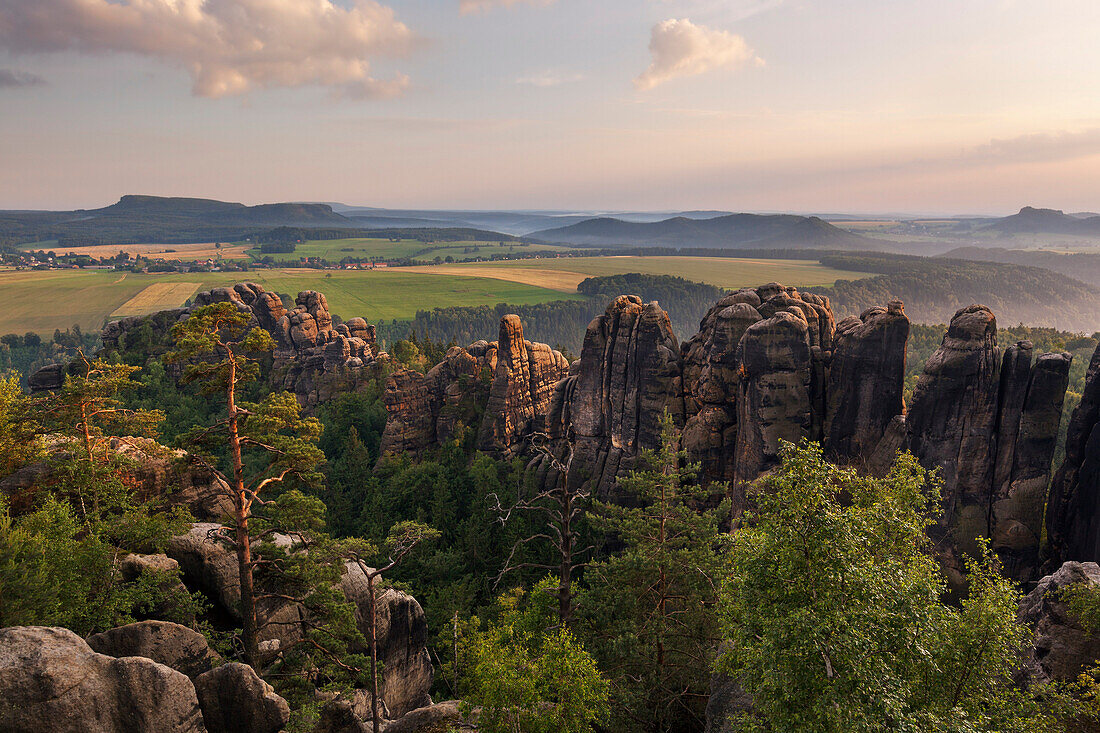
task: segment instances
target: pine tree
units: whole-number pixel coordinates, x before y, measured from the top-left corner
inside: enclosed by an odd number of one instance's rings
[[[642,468],[631,472],[619,485],[629,505],[597,504],[593,524],[607,533],[609,543],[621,544],[622,550],[588,566],[585,577],[588,588],[579,601],[584,638],[611,680],[615,730],[656,732],[698,729],[703,720],[711,665],[718,640],[715,611],[722,568],[722,524],[729,518],[730,504],[725,498],[714,508],[706,508],[725,487],[717,483],[705,488],[694,483],[697,466],[684,466],[685,453],[678,451],[678,436],[669,414],[662,420],[661,447],[640,457]]]

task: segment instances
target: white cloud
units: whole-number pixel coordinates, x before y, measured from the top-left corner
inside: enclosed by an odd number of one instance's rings
[[[554,87],[569,83],[580,81],[585,78],[585,74],[575,73],[570,73],[552,70],[546,70],[541,72],[518,78],[516,84],[529,85],[539,87]]]
[[[460,0],[460,4],[459,9],[461,14],[467,14],[482,11],[487,11],[495,7],[511,7],[523,3],[533,5],[541,5],[543,6],[552,4],[556,0]]]
[[[392,9],[372,0],[353,0],[349,8],[327,0],[0,0],[0,48],[17,53],[72,51],[85,54],[128,53],[151,57],[182,66],[191,74],[194,94],[214,98],[241,94],[255,88],[321,85],[352,95],[380,97],[400,94],[409,82],[402,74],[386,81],[371,77],[369,56],[403,51],[413,43],[413,32],[397,20]]]
[[[695,75],[719,68],[742,68],[751,64],[759,66],[764,63],[742,37],[726,31],[695,24],[687,19],[670,19],[657,24],[652,30],[649,47],[652,59],[650,67],[633,81],[637,89],[645,91],[674,78]]]

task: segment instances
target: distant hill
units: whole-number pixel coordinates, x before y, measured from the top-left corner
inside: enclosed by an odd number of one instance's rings
[[[207,199],[127,195],[114,204],[98,209],[63,212],[0,212],[0,243],[6,241],[14,243],[41,240],[57,240],[59,246],[77,247],[85,245],[147,243],[151,242],[172,243],[241,239],[256,232],[280,226],[342,228],[357,228],[357,223],[333,211],[329,205],[312,203],[282,203],[253,206]]]
[[[730,249],[755,248],[825,249],[844,250],[893,250],[891,243],[874,240],[844,231],[814,216],[734,214],[704,219],[697,219],[679,216],[652,223],[629,222],[614,218],[596,218],[568,226],[531,233],[531,237],[547,241],[596,246],[623,246],[708,247]]]
[[[945,253],[939,257],[945,257],[975,261],[1005,263],[1043,268],[1100,287],[1100,253],[1064,253],[1042,250],[1019,250],[999,248],[961,247]]]
[[[1000,219],[984,227],[983,230],[1006,234],[1025,234],[1044,233],[1100,236],[1100,216],[1067,215],[1062,210],[1024,207],[1017,214]]]

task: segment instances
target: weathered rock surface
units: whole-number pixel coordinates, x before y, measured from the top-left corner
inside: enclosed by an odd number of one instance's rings
[[[387,718],[397,718],[413,710],[430,704],[430,689],[434,678],[430,656],[426,646],[428,634],[425,614],[416,599],[409,595],[391,588],[379,588],[380,579],[375,579],[376,602],[376,622],[379,658],[384,666],[381,681],[381,707]],[[341,579],[341,587],[346,597],[356,605],[356,623],[366,638],[370,639],[369,610],[369,594],[366,576],[357,564],[349,562]],[[370,717],[369,696],[369,692],[365,696],[357,695],[357,714],[366,719]]]
[[[910,326],[901,301],[892,301],[886,308],[878,307],[866,310],[858,317],[849,317],[837,324],[835,342],[827,384],[826,410],[823,445],[828,455],[859,464],[864,463],[876,449],[893,418],[904,413],[903,391],[906,362],[906,348]]]
[[[497,347],[496,368],[478,437],[479,450],[507,458],[523,448],[523,441],[537,428],[542,428],[555,385],[568,374],[568,363],[561,353],[544,344],[525,341],[519,316],[507,315],[501,319]]]
[[[210,670],[221,661],[220,655],[210,649],[204,636],[193,630],[175,623],[153,620],[147,620],[118,627],[88,637],[87,643],[95,652],[113,657],[145,657],[194,678]]]
[[[419,454],[442,445],[465,427],[477,430],[477,446],[482,451],[506,458],[519,453],[532,432],[542,427],[555,384],[567,374],[568,364],[562,355],[545,344],[525,341],[518,316],[506,315],[501,319],[499,340],[492,342],[478,341],[465,348],[451,347],[443,361],[424,374],[404,369],[387,378],[384,400],[388,414],[381,447],[383,455]]]
[[[194,687],[185,675],[148,659],[137,657],[115,658],[94,652],[85,641],[67,629],[42,627],[8,627],[0,630],[0,730],[12,733],[89,733],[200,733],[206,730]]]
[[[1032,679],[1039,682],[1076,680],[1077,675],[1100,658],[1100,635],[1085,629],[1080,622],[1069,610],[1059,593],[1070,586],[1085,584],[1094,587],[1100,584],[1100,567],[1095,563],[1066,562],[1056,572],[1041,579],[1036,587],[1020,603],[1019,620],[1030,627],[1035,633],[1033,648],[1027,660],[1027,672]]]
[[[630,470],[640,451],[658,447],[662,415],[667,412],[680,427],[685,416],[681,358],[668,316],[655,301],[644,305],[637,296],[619,296],[588,326],[579,360],[570,367],[569,376],[557,384],[547,418],[547,432],[562,456],[570,446],[569,481],[577,486],[586,485],[600,498],[608,498],[618,478]],[[546,480],[557,480],[545,477],[547,466],[538,465]]]
[[[278,733],[290,719],[290,710],[287,701],[276,694],[271,686],[259,677],[250,666],[238,663],[228,663],[200,675],[193,681],[208,733]]]
[[[317,722],[312,729],[312,733],[371,733],[373,727],[356,715],[351,701],[343,698],[329,701],[321,709]]]
[[[236,555],[214,536],[225,528],[215,523],[194,523],[188,533],[170,538],[166,547],[166,554],[178,562],[183,572],[185,585],[202,591],[215,607],[216,614],[224,614],[238,622],[240,618],[240,577]],[[278,640],[282,648],[304,637],[304,611],[300,604],[277,598],[260,598],[257,603],[257,617],[260,627],[257,637],[260,642]],[[276,538],[277,541],[289,543],[289,538]]]
[[[1086,383],[1080,402],[1073,412],[1068,426],[1064,462],[1058,470],[1052,482],[1046,517],[1048,539],[1052,564],[1069,560],[1100,561],[1100,346],[1092,358],[1086,374]]]
[[[988,536],[988,518],[996,448],[996,430],[1000,359],[996,344],[996,318],[985,306],[971,306],[956,312],[940,348],[929,358],[914,390],[912,404],[906,417],[909,448],[925,467],[940,469],[944,483],[941,516],[931,533],[942,553],[952,584],[962,584],[963,563],[959,551],[975,554],[978,550],[973,540],[980,535]]]
[[[1043,499],[1058,431],[1070,363],[1069,354],[1044,354],[1032,363],[1032,344],[1022,341],[1006,350],[1003,361],[996,345],[996,318],[987,307],[974,305],[956,312],[940,348],[930,357],[914,391],[912,405],[905,419],[907,446],[925,467],[940,469],[943,481],[941,516],[931,531],[953,588],[963,587],[963,554],[976,555],[978,536],[989,537],[1009,576],[1019,580],[1033,579],[1037,571]]]
[[[396,720],[389,722],[384,729],[385,733],[461,733],[465,731],[474,731],[478,729],[476,725],[462,715],[459,701],[452,700],[429,705],[410,712]]]

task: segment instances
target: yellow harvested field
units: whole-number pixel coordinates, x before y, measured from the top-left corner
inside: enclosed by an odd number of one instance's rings
[[[140,255],[148,258],[181,261],[216,259],[220,252],[222,259],[248,259],[246,252],[250,245],[242,244],[223,244],[219,250],[213,241],[206,243],[172,244],[129,244],[99,245],[62,250],[56,247],[54,251],[60,254],[85,255],[96,258],[112,257],[122,250],[132,256]]]
[[[116,317],[151,314],[163,310],[177,307],[197,291],[202,283],[196,282],[158,282],[148,286],[132,297],[111,313],[111,317]]]
[[[565,270],[549,269],[537,269],[525,267],[488,267],[478,268],[468,265],[434,265],[432,266],[415,266],[399,268],[386,268],[375,271],[380,273],[391,272],[397,273],[420,272],[432,274],[485,277],[541,287],[567,293],[576,293],[578,284],[590,275]]]

